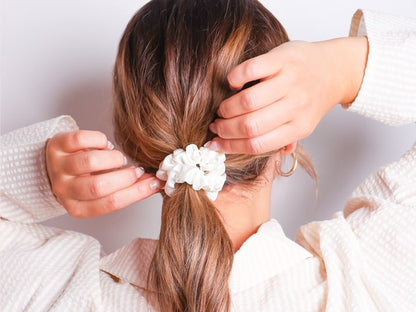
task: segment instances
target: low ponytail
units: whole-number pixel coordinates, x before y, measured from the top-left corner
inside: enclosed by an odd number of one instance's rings
[[[228,286],[228,280],[231,270],[233,259],[233,250],[231,241],[220,219],[217,211],[203,190],[195,191],[189,184],[178,184],[172,197],[165,196],[163,203],[161,228],[159,240],[150,268],[148,282],[148,289],[156,289],[157,300],[160,311],[183,312],[204,312],[208,311],[225,312],[229,311],[230,305],[230,298]]]
[[[140,9],[128,24],[121,39],[114,69],[113,83],[114,93],[114,119],[115,137],[125,154],[151,174],[155,174],[164,158],[178,149],[193,144],[200,147],[216,136],[208,130],[210,125],[217,117],[216,113],[221,102],[236,93],[228,87],[227,75],[231,68],[246,60],[264,53],[289,40],[284,29],[274,16],[257,0],[152,0]],[[231,306],[228,282],[233,262],[233,248],[218,212],[204,191],[195,191],[189,184],[176,184],[171,198],[164,194],[161,228],[158,245],[149,270],[146,293],[150,304],[162,312],[228,312]],[[227,155],[225,163],[226,185],[241,184],[252,185],[264,170],[272,153],[260,155]]]

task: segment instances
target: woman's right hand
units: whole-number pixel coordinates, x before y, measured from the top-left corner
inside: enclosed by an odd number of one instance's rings
[[[119,150],[113,150],[113,146],[107,139],[106,135],[97,131],[80,130],[72,132],[57,134],[46,142],[46,165],[53,193],[70,215],[79,218],[87,218],[106,214],[118,210],[158,192],[160,188],[160,181],[152,175],[144,173],[143,168],[131,167],[123,167],[128,163],[125,157]]]
[[[368,47],[367,37],[348,37],[313,43],[296,41],[285,43],[267,53],[248,60],[234,67],[228,74],[228,81],[232,89],[241,91],[226,99],[221,103],[218,111],[219,118],[210,125],[210,130],[219,136],[211,141],[208,147],[214,150],[219,150],[228,154],[259,154],[278,150],[285,146],[291,146],[286,152],[293,150],[294,143],[310,135],[326,113],[338,103],[345,104],[352,103],[357,95],[362,82],[367,59]],[[257,80],[261,81],[248,89],[242,89],[246,84]]]

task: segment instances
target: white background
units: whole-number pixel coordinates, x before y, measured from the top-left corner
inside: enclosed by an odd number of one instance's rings
[[[111,116],[111,74],[117,46],[123,30],[130,18],[146,1],[128,0],[59,0],[2,0],[1,16],[1,133],[62,114],[71,114],[82,128],[100,130],[112,137]],[[329,219],[336,211],[342,210],[347,198],[360,181],[383,164],[398,158],[414,141],[414,125],[397,128],[389,127],[345,111],[339,106],[325,117],[312,135],[302,142],[312,158],[319,176],[319,196],[315,203],[315,186],[303,171],[299,169],[291,178],[280,178],[275,183],[272,198],[272,216],[280,222],[288,237],[294,239],[298,227],[313,220]],[[348,1],[332,0],[317,1],[297,0],[285,1],[265,0],[261,2],[273,12],[286,28],[291,39],[315,41],[348,35],[350,20],[356,9],[361,8],[416,18],[416,0],[352,0]],[[99,239],[108,254],[138,236],[156,238],[159,232],[161,199],[158,195],[120,211],[101,217],[85,220],[64,216],[49,220],[46,224],[87,233]]]

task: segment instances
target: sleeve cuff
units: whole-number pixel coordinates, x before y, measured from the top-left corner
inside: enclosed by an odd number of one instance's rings
[[[369,44],[369,53],[363,81],[359,92],[354,102],[343,107],[349,110],[390,125],[401,125],[416,121],[416,52],[416,21],[411,19],[386,15],[364,10],[359,10],[353,15],[350,31],[350,36],[367,36]]]
[[[46,168],[44,147],[46,140],[61,132],[66,132],[78,130],[78,127],[73,119],[69,116],[62,116],[13,131],[2,136],[1,145],[1,159],[2,157],[0,185],[1,191],[0,216],[3,218],[12,221],[25,223],[40,222],[65,213],[65,209],[57,202],[51,190]]]

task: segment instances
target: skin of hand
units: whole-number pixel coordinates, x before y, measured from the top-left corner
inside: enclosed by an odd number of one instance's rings
[[[308,42],[294,41],[283,44],[267,53],[243,62],[232,69],[229,73],[227,78],[231,89],[240,90],[246,83],[259,80],[260,82],[249,88],[242,90],[221,103],[217,113],[220,118],[216,119],[210,126],[210,130],[218,135],[207,147],[230,154],[236,153],[259,154],[280,149],[285,146],[290,147],[282,151],[285,155],[293,151],[297,141],[310,135],[325,114],[338,103],[346,105],[353,102],[359,91],[363,78],[367,60],[368,50],[368,42],[366,37],[348,37],[319,42]]]
[[[114,146],[108,141],[106,135],[97,131],[80,130],[72,132],[60,133],[48,140],[45,146],[46,166],[53,193],[70,215],[79,218],[87,218],[106,214],[123,208],[135,202],[143,199],[159,191],[161,183],[157,178],[144,172],[143,168],[131,167],[124,167],[127,163],[127,159],[119,150],[113,150]]]

